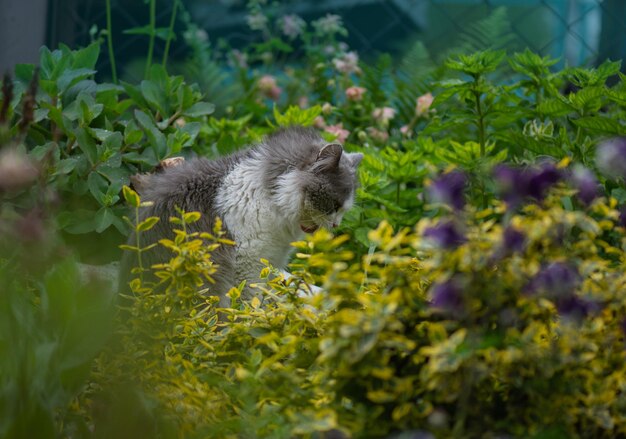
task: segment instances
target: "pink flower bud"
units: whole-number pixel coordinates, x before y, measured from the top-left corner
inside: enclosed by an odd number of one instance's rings
[[[383,107],[374,109],[372,113],[372,117],[378,122],[383,124],[387,124],[394,116],[395,118],[396,110],[389,107]]]
[[[364,93],[366,92],[366,89],[362,87],[354,86],[350,86],[352,87],[347,88],[345,92],[346,96],[347,99],[351,101],[361,101]]]
[[[419,117],[423,116],[429,112],[430,107],[433,103],[434,99],[433,95],[429,91],[429,93],[423,95],[417,98],[415,111],[417,116]]]
[[[383,143],[387,142],[389,138],[389,133],[388,135],[387,131],[381,130],[374,127],[368,127],[366,130],[370,137],[374,140],[378,142]]]
[[[259,80],[257,84],[259,89],[265,97],[274,100],[279,100],[282,89],[277,86],[276,80],[273,76],[269,75],[263,75]]]
[[[344,143],[350,133],[349,131],[344,129],[342,123],[338,123],[340,124],[326,126],[324,130],[329,133],[333,134],[337,136],[337,141],[340,143]]]

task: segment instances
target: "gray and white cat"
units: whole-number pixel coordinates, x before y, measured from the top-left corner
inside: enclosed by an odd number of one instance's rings
[[[302,239],[304,233],[314,232],[320,227],[337,227],[344,213],[352,206],[357,185],[356,169],[363,157],[361,153],[346,153],[340,144],[325,142],[313,128],[291,127],[277,131],[252,148],[215,160],[200,158],[183,162],[142,180],[141,201],[153,201],[153,206],[143,208],[142,217],[156,216],[161,219],[154,228],[142,235],[142,242],[151,243],[173,235],[168,218],[177,215],[175,207],[179,207],[188,212],[199,211],[203,216],[198,222],[190,224],[189,231],[212,231],[216,216],[221,218],[228,237],[236,242],[235,246],[222,246],[213,253],[213,259],[219,266],[211,292],[220,295],[220,304],[225,307],[224,293],[244,280],[255,283],[263,266],[260,260],[265,258],[276,268],[285,269],[292,250],[290,243]],[[168,260],[172,255],[164,248],[157,247],[143,256],[146,266]],[[127,252],[122,263],[122,279],[128,280],[128,273],[135,255]]]

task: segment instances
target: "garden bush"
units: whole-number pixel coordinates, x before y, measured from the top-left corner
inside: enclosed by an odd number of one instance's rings
[[[617,62],[606,61],[595,68],[570,67],[555,72],[555,60],[525,50],[512,52],[480,40],[504,32],[502,9],[461,35],[458,46],[435,58],[418,42],[397,62],[384,55],[365,63],[340,40],[346,34],[339,17],[330,15],[309,23],[250,2],[249,25],[260,36],[252,46],[235,50],[209,41],[177,1],[191,55],[188,62],[153,64],[151,48],[141,82],[102,81],[95,70],[102,40],[78,50],[42,48],[39,66],[21,65],[3,81],[0,97],[0,279],[2,283],[0,333],[0,436],[197,437],[618,437],[626,434],[625,342],[626,320],[625,272],[626,82]],[[127,290],[116,296],[109,285],[80,264],[115,260],[129,230],[146,231],[155,221],[137,222],[141,199],[129,186],[133,174],[152,171],[165,157],[200,155],[212,157],[235,151],[276,128],[293,124],[317,126],[329,140],[337,138],[351,151],[363,152],[357,201],[337,231],[320,230],[297,244],[289,280],[267,265],[261,295],[250,301],[241,300],[242,285],[230,289],[231,308],[222,309],[203,286],[215,271],[210,251],[230,243],[217,228],[202,234],[187,234],[185,225],[198,219],[199,212],[182,212],[172,220],[180,232],[158,243],[140,242],[130,250],[162,244],[172,251],[171,261],[154,267],[139,266]],[[299,293],[312,284],[324,292],[303,298]],[[170,43],[172,32],[144,32]]]

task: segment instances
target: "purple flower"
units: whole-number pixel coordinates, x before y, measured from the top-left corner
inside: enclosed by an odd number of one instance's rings
[[[511,252],[519,252],[523,251],[525,245],[526,239],[526,235],[522,232],[511,226],[509,226],[504,230],[503,235],[503,247],[506,251]]]
[[[466,175],[461,171],[456,170],[442,175],[437,179],[433,181],[428,190],[431,197],[434,201],[449,205],[456,210],[461,210],[464,206],[465,202],[464,195],[464,190],[466,182]]]
[[[622,227],[626,227],[626,205],[622,206],[621,205],[619,212],[619,222]]]
[[[548,190],[561,179],[561,174],[557,168],[551,163],[545,163],[536,168],[517,169],[504,165],[498,165],[493,172],[503,199],[512,206],[517,206],[526,198],[531,197],[540,202],[546,195]]]
[[[598,181],[593,173],[588,169],[582,166],[578,166],[574,168],[571,177],[571,181],[578,191],[578,197],[585,205],[589,205],[598,195]]]
[[[538,200],[542,200],[546,195],[548,189],[560,180],[561,176],[557,168],[552,164],[546,164],[537,169],[533,169],[529,171],[527,187],[528,195]]]
[[[506,165],[499,165],[494,168],[493,173],[503,200],[512,205],[518,205],[526,195],[524,188],[527,186],[526,179],[523,171],[520,169],[513,168]]]
[[[424,237],[430,239],[441,248],[450,249],[454,248],[466,242],[466,238],[458,230],[452,221],[445,222],[441,222],[434,226],[427,228],[424,232]]]
[[[582,280],[576,269],[571,264],[560,262],[554,262],[541,270],[530,282],[527,286],[527,290],[532,293],[541,292],[547,297],[553,299],[561,299],[571,297]]]
[[[597,303],[581,298],[575,295],[570,295],[572,296],[562,298],[556,301],[557,311],[563,316],[577,320],[587,317],[589,315],[598,311],[600,307]]]
[[[601,171],[606,175],[613,178],[626,178],[626,137],[619,137],[604,142],[599,145],[596,151],[596,164]]]
[[[431,295],[431,306],[439,310],[447,312],[457,312],[461,310],[463,303],[462,293],[456,282],[452,279],[445,282],[436,284],[432,288],[430,293]]]

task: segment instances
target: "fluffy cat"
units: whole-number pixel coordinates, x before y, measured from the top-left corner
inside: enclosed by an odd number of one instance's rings
[[[313,128],[289,127],[278,131],[249,149],[214,160],[199,158],[184,162],[142,179],[141,191],[142,201],[153,201],[153,206],[143,208],[142,217],[156,216],[161,219],[153,229],[142,234],[142,242],[149,243],[174,235],[168,218],[176,215],[175,206],[188,212],[197,210],[203,215],[200,221],[190,224],[189,231],[212,231],[216,216],[221,218],[228,238],[236,242],[236,246],[222,246],[213,253],[213,258],[219,267],[214,277],[216,284],[209,287],[211,292],[220,296],[220,305],[225,306],[224,294],[233,286],[244,280],[255,283],[263,266],[259,259],[267,259],[275,268],[284,269],[288,261],[292,248],[289,243],[302,239],[304,233],[312,233],[320,227],[337,227],[345,211],[352,206],[357,185],[356,169],[363,157],[361,153],[346,153],[340,144],[325,142]],[[168,260],[172,254],[160,246],[142,255],[146,266]],[[126,252],[122,265],[122,286],[129,280],[129,271],[136,255]],[[249,297],[253,293],[248,290],[243,294]]]

